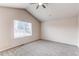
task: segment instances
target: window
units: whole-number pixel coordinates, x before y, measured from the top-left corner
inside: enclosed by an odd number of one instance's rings
[[[17,20],[14,20],[14,38],[20,38],[28,36],[31,36],[32,34],[32,23],[21,21]]]

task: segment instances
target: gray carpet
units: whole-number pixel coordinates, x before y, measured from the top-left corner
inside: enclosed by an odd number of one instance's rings
[[[28,44],[26,44],[22,46],[11,49],[0,53],[1,56],[75,56],[79,55],[79,49],[77,47],[70,45],[60,43],[48,41],[46,40],[39,40]]]

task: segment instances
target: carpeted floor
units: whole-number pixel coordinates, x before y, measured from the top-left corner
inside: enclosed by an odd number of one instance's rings
[[[0,53],[1,56],[75,56],[79,55],[79,51],[77,47],[70,45],[59,43],[45,40],[39,40],[28,44],[26,44],[22,46],[11,49]]]

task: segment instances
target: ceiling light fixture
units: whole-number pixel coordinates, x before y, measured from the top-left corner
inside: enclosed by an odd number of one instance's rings
[[[44,8],[46,8],[46,5],[49,3],[43,3],[39,2],[41,3],[30,3],[33,4],[37,4],[36,9],[37,9],[41,6]]]
[[[37,9],[41,6],[44,8],[46,8],[46,5],[49,3],[38,3],[37,7],[35,8]]]
[[[40,5],[42,5],[42,3],[37,3]]]

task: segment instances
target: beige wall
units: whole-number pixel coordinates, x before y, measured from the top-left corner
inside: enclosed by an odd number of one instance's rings
[[[77,35],[78,41],[77,39],[78,45],[79,48],[79,14],[77,18],[78,19],[77,22],[77,26],[78,26],[77,30],[78,32],[77,31],[78,37]]]
[[[54,20],[43,22],[41,26],[42,26],[41,30],[42,28],[42,39],[54,41],[64,43],[73,45],[77,45],[77,17],[69,17],[71,18],[62,19],[58,20],[60,19],[57,20]]]
[[[35,19],[29,14],[27,12],[23,10],[16,9],[8,8],[4,8],[0,7],[0,51],[10,48],[14,47],[18,45],[19,45],[32,41],[40,39],[40,22],[39,22]],[[31,36],[18,39],[14,39],[13,34],[13,20],[22,20],[27,22],[31,22],[33,27],[33,31],[32,29],[33,32],[33,35]]]

